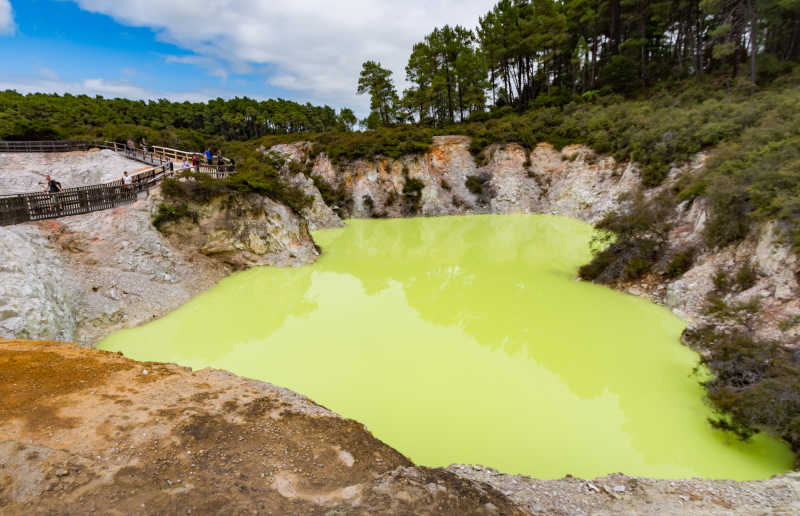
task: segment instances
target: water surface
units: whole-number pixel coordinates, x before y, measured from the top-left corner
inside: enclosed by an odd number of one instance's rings
[[[136,329],[118,332],[101,343],[103,349],[118,350],[135,359],[175,362],[197,368],[211,366],[290,388],[343,415],[365,423],[374,434],[416,462],[430,466],[473,463],[543,478],[571,475],[592,477],[614,472],[662,478],[701,477],[744,479],[764,478],[791,468],[792,456],[784,444],[761,436],[744,445],[709,427],[697,377],[691,375],[698,357],[678,342],[684,324],[665,309],[632,296],[574,280],[577,267],[588,260],[592,227],[574,219],[537,215],[498,215],[396,220],[351,220],[346,228],[316,232],[314,236],[325,252],[315,265],[294,269],[260,268],[233,275],[168,316]]]

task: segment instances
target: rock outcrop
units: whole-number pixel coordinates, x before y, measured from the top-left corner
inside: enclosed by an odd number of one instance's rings
[[[188,207],[196,215],[196,221],[185,217],[177,221],[163,224],[159,229],[178,247],[187,250],[194,250],[235,270],[264,265],[283,266],[294,266],[312,263],[320,254],[310,234],[307,221],[293,213],[289,207],[257,194],[237,194],[220,195],[204,205],[192,204]]]
[[[351,201],[342,216],[362,218],[377,217],[432,216],[489,213],[550,213],[570,216],[595,223],[605,213],[616,206],[620,195],[635,190],[641,183],[636,167],[630,164],[620,164],[610,157],[599,157],[589,149],[581,146],[570,146],[558,151],[548,144],[541,144],[529,153],[518,144],[494,145],[486,149],[487,160],[483,166],[478,165],[469,150],[469,138],[461,136],[435,136],[430,151],[421,155],[410,155],[397,160],[389,159],[359,160],[337,167],[323,154],[309,160],[310,146],[306,143],[279,145],[263,151],[276,153],[289,162],[304,164],[310,161],[310,168],[296,167],[300,172],[291,173],[289,165],[283,168],[284,176],[304,185],[308,194],[320,199],[311,177],[317,177],[333,187],[343,189]],[[419,203],[412,207],[407,201],[403,188],[409,179],[420,181],[422,185]],[[331,225],[325,217],[315,219],[320,227]],[[478,181],[471,190],[468,184],[471,177]]]

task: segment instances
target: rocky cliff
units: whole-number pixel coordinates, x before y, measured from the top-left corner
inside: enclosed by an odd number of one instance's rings
[[[387,159],[360,160],[345,164],[335,165],[323,154],[309,160],[309,144],[301,143],[275,146],[264,151],[281,155],[288,161],[311,165],[302,172],[288,166],[283,169],[285,178],[305,188],[308,194],[321,201],[322,197],[310,178],[316,177],[334,188],[343,190],[348,200],[339,214],[343,217],[383,217],[428,216],[487,213],[550,213],[571,216],[594,223],[607,211],[615,207],[620,194],[632,191],[641,185],[637,169],[633,165],[617,163],[613,158],[598,156],[586,147],[570,146],[559,151],[544,143],[531,152],[516,144],[491,146],[486,152],[486,164],[479,166],[469,150],[469,138],[461,136],[441,136],[434,138],[431,150],[424,154],[407,156],[397,160]],[[306,215],[317,227],[325,227],[339,222],[315,202],[315,209]],[[405,186],[412,181],[419,181],[419,196]]]

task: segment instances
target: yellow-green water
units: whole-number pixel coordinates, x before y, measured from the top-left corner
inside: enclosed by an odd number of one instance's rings
[[[527,214],[397,220],[351,220],[346,228],[316,232],[314,236],[325,252],[317,264],[299,269],[261,268],[233,275],[168,316],[139,328],[119,332],[102,341],[102,349],[118,350],[135,359],[175,362],[197,368],[211,366],[290,388],[343,415],[365,423],[374,434],[416,462],[430,466],[464,463],[484,464],[506,472],[553,478],[568,474],[589,477],[615,472],[654,477],[764,478],[791,468],[792,456],[782,443],[762,436],[745,445],[709,427],[698,379],[691,374],[698,357],[678,342],[683,323],[665,309],[632,296],[574,280],[577,267],[588,260],[592,227],[568,218]]]

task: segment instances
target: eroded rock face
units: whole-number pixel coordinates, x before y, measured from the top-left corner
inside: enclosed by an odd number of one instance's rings
[[[641,184],[636,166],[619,164],[609,157],[599,158],[590,150],[581,146],[569,146],[558,152],[551,145],[541,144],[529,153],[521,146],[514,144],[491,146],[486,152],[487,160],[485,165],[479,167],[469,151],[469,138],[461,136],[435,136],[431,150],[425,154],[408,156],[398,159],[359,160],[337,167],[324,154],[315,158],[307,172],[300,172],[290,175],[286,166],[283,173],[299,184],[305,182],[307,194],[317,196],[318,192],[308,176],[317,176],[332,186],[343,188],[352,201],[344,215],[360,218],[378,217],[429,216],[488,213],[551,213],[571,216],[595,223],[607,211],[616,207],[620,194],[636,190]],[[263,152],[275,152],[287,160],[305,164],[308,160],[309,144],[302,142],[273,147]],[[411,206],[403,190],[408,178],[421,181],[423,185],[418,206]],[[483,185],[480,191],[467,185],[471,177]],[[317,219],[318,227],[327,227],[325,220]]]
[[[135,362],[118,355],[65,344],[0,341],[0,472],[0,512],[4,514],[117,512],[124,514],[237,514],[253,512],[279,514],[438,514],[517,515],[524,513],[494,488],[444,470],[420,467],[373,437],[361,424],[341,417],[292,392],[263,382],[243,379],[226,372],[207,369],[195,372],[174,365]]]
[[[237,270],[259,265],[294,266],[312,263],[320,255],[309,232],[308,222],[294,213],[286,206],[256,194],[227,194],[216,198],[207,204],[190,206],[198,215],[197,222],[184,218],[177,222],[163,224],[160,229],[176,245],[184,249],[194,249],[201,254]]]

